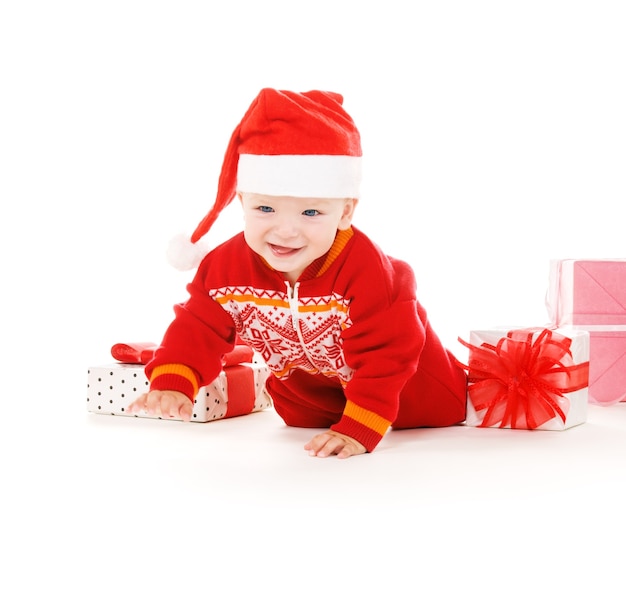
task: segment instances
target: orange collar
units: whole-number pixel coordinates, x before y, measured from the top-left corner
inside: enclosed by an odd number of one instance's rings
[[[345,230],[338,230],[337,234],[334,241],[325,258],[320,258],[324,262],[315,274],[315,278],[321,276],[332,264],[343,250],[348,242],[354,234],[352,227]]]

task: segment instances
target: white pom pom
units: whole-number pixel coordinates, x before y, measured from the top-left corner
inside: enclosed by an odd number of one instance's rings
[[[197,268],[202,260],[208,252],[208,248],[202,242],[192,243],[188,235],[179,234],[170,241],[166,255],[169,263],[177,270],[184,271]]]

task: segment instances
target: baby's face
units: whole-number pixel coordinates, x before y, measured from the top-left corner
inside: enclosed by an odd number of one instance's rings
[[[244,233],[247,244],[273,268],[283,273],[292,282],[297,280],[305,268],[328,251],[334,241],[337,230],[344,230],[350,227],[356,203],[356,199],[336,198],[306,198],[282,196],[272,196],[250,193],[239,193],[244,213]]]

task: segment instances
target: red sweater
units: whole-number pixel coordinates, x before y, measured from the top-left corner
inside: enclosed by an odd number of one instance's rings
[[[188,288],[190,298],[183,304],[175,306],[175,318],[167,330],[161,345],[146,368],[152,389],[181,391],[193,400],[200,386],[209,384],[221,372],[221,357],[233,348],[237,338],[248,344],[262,356],[272,373],[267,385],[277,411],[287,424],[306,427],[327,427],[354,438],[371,452],[398,416],[402,389],[417,371],[420,358],[432,332],[427,327],[426,315],[417,301],[414,275],[408,264],[388,257],[359,230],[352,228],[338,233],[333,247],[327,254],[310,265],[293,287],[282,276],[248,247],[241,232],[216,248],[205,257]],[[453,376],[457,384],[462,371],[445,366],[438,381],[443,385]],[[432,347],[443,350],[434,337]],[[457,388],[455,400],[464,399]]]

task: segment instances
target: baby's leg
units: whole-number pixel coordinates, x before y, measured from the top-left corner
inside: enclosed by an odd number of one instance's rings
[[[286,380],[280,380],[273,376],[269,377],[266,386],[268,391],[272,397],[274,408],[286,424],[290,426],[312,428],[327,428],[340,420],[345,404],[345,397],[338,381],[332,380],[320,375],[313,375],[297,370]]]
[[[429,328],[425,347],[421,355],[417,372],[409,381],[400,395],[400,405],[398,417],[392,425],[393,429],[427,427],[440,427],[458,424],[465,420],[466,412],[467,385],[465,372],[458,366],[453,355],[443,348],[438,338]]]

